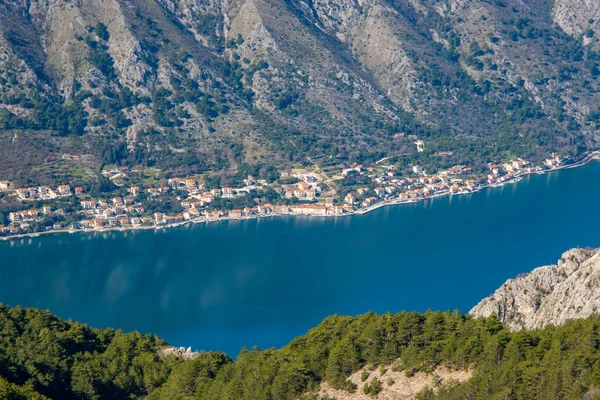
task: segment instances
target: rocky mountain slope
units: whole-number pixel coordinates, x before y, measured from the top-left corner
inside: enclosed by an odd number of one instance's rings
[[[598,146],[600,114],[597,104],[600,70],[598,8],[594,1],[479,0],[378,0],[367,2],[360,0],[150,0],[43,0],[11,0],[0,3],[0,160],[0,173],[7,178],[40,179],[30,175],[31,165],[18,156],[34,148],[40,164],[67,150],[95,156],[98,162],[155,165],[175,173],[218,171],[235,172],[241,163],[281,165],[316,162],[326,165],[403,154],[400,163],[429,158],[442,165],[468,161],[476,167],[510,154],[531,158],[542,157],[553,151],[575,156]],[[394,140],[396,132],[426,138],[426,152],[418,154],[412,142]],[[451,156],[432,157],[442,150]]]
[[[532,272],[507,281],[493,294],[476,305],[469,313],[477,317],[486,317],[492,314],[497,314],[500,320],[512,330],[525,329],[537,329],[549,325],[560,325],[569,319],[584,318],[598,311],[600,304],[600,250],[573,249],[564,253],[557,265],[547,266],[536,268]]]

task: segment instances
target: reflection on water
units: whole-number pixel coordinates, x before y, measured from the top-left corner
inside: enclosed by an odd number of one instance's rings
[[[600,239],[592,229],[600,222],[596,201],[600,194],[600,174],[600,162],[583,168],[523,179],[520,183],[471,195],[436,198],[419,203],[381,208],[369,214],[335,218],[280,218],[191,225],[169,230],[56,235],[0,242],[0,301],[49,309],[63,317],[103,326],[157,333],[175,345],[189,345],[199,349],[219,349],[235,354],[241,346],[280,346],[331,314],[436,309],[457,309],[465,311],[507,279],[539,265],[555,262],[563,251],[573,246],[600,245]]]

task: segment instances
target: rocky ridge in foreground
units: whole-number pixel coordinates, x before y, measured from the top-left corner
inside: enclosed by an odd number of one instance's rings
[[[582,249],[578,248],[566,251],[556,265],[545,266],[534,269],[532,272],[507,281],[490,296],[478,303],[469,313],[476,317],[485,317],[495,313],[504,324],[511,330],[527,329],[537,329],[549,325],[562,325],[567,319],[584,318],[596,312],[600,305],[600,249]]]

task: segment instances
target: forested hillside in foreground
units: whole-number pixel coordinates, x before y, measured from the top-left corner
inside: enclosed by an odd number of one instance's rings
[[[365,365],[387,366],[409,375],[443,366],[453,369],[473,368],[473,378],[461,384],[422,390],[419,399],[580,399],[600,385],[600,317],[595,315],[586,319],[572,321],[560,327],[550,327],[537,331],[507,332],[496,318],[477,319],[455,312],[400,313],[380,315],[370,313],[355,317],[333,316],[280,350],[243,349],[234,362],[224,353],[207,352],[188,362],[172,356],[160,358],[155,351],[167,344],[155,336],[109,329],[101,330],[59,319],[47,311],[0,306],[0,399],[124,399],[129,398],[172,399],[258,399],[317,398],[316,391],[321,382],[328,381],[333,387],[356,390],[346,377]],[[370,391],[374,397],[380,388],[375,387]]]

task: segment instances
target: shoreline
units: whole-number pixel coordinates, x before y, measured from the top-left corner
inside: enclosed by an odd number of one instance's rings
[[[476,193],[486,189],[495,188],[499,188],[509,184],[513,184],[517,183],[525,177],[533,175],[542,175],[563,170],[578,168],[587,165],[592,161],[597,160],[600,155],[600,150],[596,150],[587,155],[581,160],[572,164],[567,164],[553,169],[520,174],[512,180],[503,182],[499,184],[485,184],[468,193],[451,193],[447,190],[427,197],[415,200],[401,200],[397,198],[382,201],[371,206],[360,208],[354,211],[343,214],[329,215],[315,215],[294,213],[278,214],[274,213],[262,215],[239,217],[224,217],[214,220],[202,219],[204,220],[189,220],[167,225],[162,225],[100,228],[70,229],[53,230],[49,231],[29,233],[0,237],[0,241],[8,241],[29,238],[31,239],[45,235],[60,234],[97,233],[122,232],[144,230],[164,230],[193,224],[232,221],[238,221],[278,217],[292,217],[329,218],[348,217],[358,215],[363,215],[383,207],[398,205],[419,203],[426,200],[449,196],[461,196]]]

